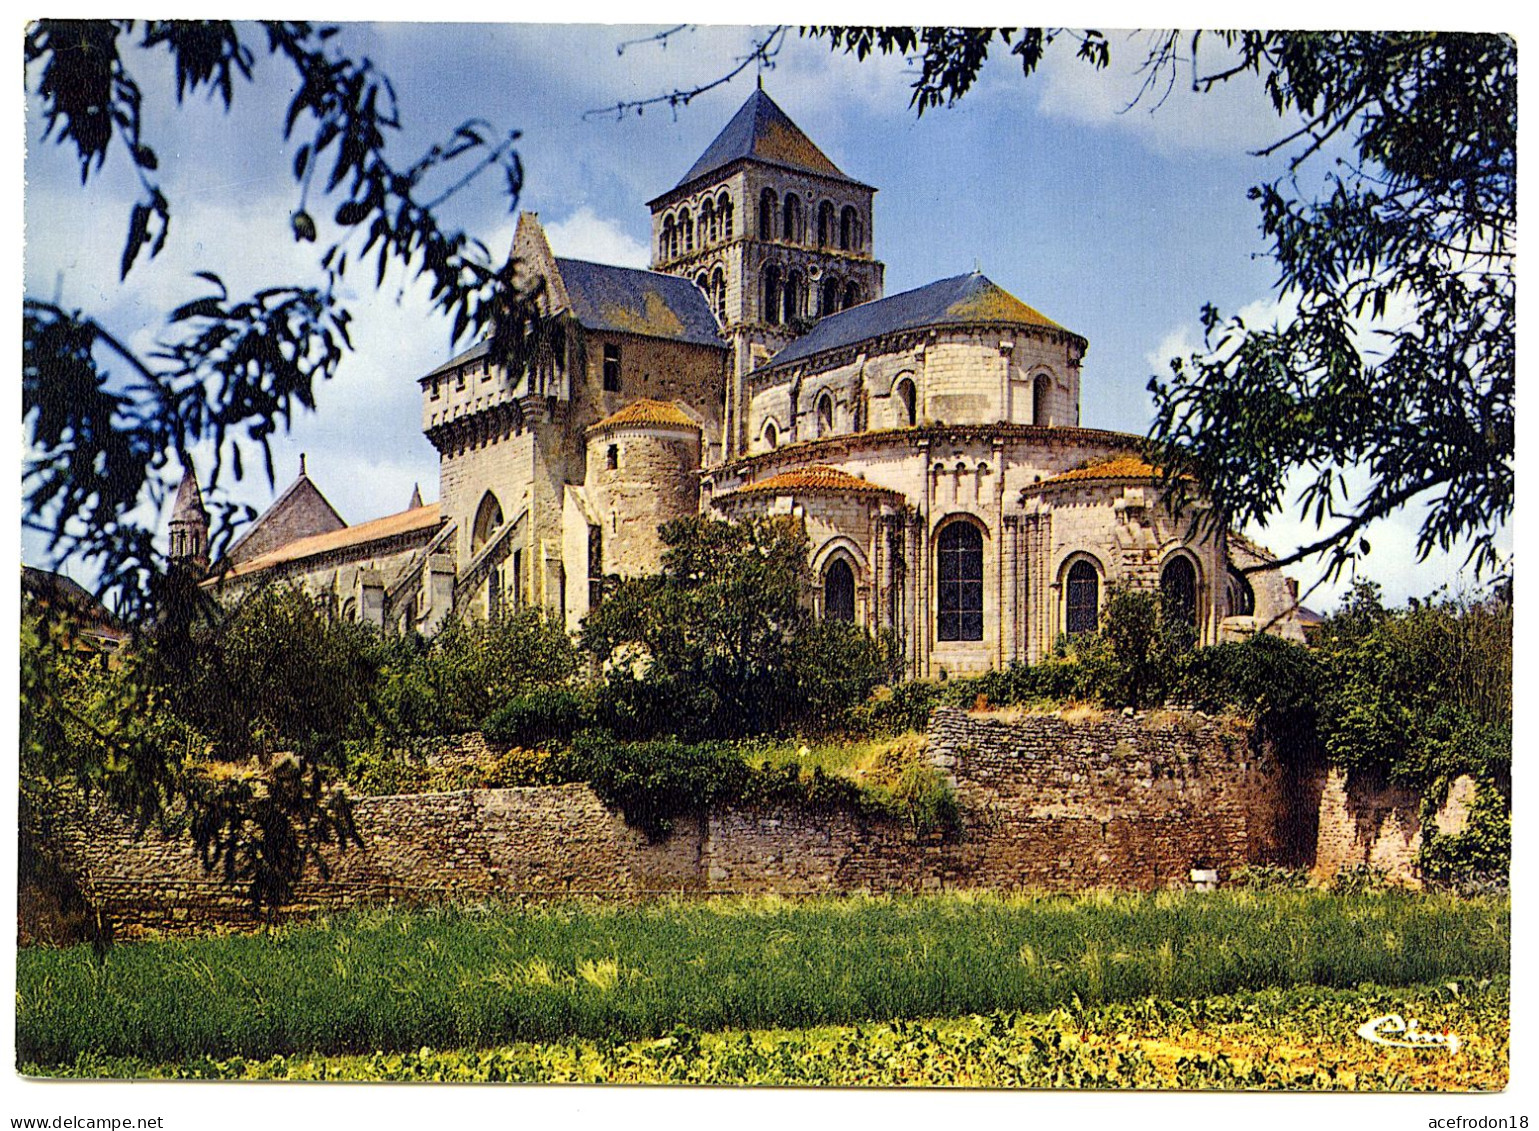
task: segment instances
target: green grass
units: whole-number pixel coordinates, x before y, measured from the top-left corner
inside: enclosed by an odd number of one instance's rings
[[[88,948],[22,950],[17,961],[17,1042],[20,1061],[67,1066],[83,1054],[172,1062],[191,1058],[490,1047],[519,1041],[618,1040],[661,1036],[681,1024],[700,1030],[813,1026],[1020,1010],[1043,1011],[1065,1004],[1196,998],[1275,986],[1409,985],[1504,976],[1508,969],[1509,902],[1380,891],[1348,896],[1308,892],[1002,897],[993,895],[790,901],[772,899],[614,906],[576,903],[530,909],[363,913],[266,934],[122,944],[99,963]]]
[[[663,1038],[630,1042],[574,1040],[473,1049],[327,1055],[303,1054],[162,1063],[84,1054],[65,1069],[22,1064],[22,1073],[82,1078],[610,1083],[804,1086],[808,1085],[1345,1090],[1503,1089],[1508,1079],[1509,998],[1505,980],[1392,989],[1333,990],[1311,987],[1263,990],[1178,1003],[1149,999],[1126,1004],[1064,1007],[1045,1014],[995,1014],[798,1029],[701,1033],[680,1026]],[[1392,1013],[1416,1020],[1422,1033],[1457,1033],[1460,1048],[1387,1048],[1366,1042],[1355,1032],[1363,1021]]]

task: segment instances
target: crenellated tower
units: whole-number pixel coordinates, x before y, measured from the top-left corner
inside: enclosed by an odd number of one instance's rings
[[[882,296],[883,265],[872,256],[872,200],[876,190],[843,174],[760,87],[751,96],[675,187],[649,203],[653,218],[652,269],[688,278],[706,294],[732,350],[732,370],[727,391],[725,449],[728,456],[742,452],[746,444],[743,378],[825,316]]]

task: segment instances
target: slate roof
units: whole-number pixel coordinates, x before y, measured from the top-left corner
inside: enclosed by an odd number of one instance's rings
[[[758,493],[771,493],[786,494],[809,491],[822,491],[896,494],[898,493],[834,467],[825,465],[814,465],[784,472],[740,488],[735,493],[739,494]]]
[[[860,183],[845,175],[807,136],[763,90],[754,92],[674,188],[680,188],[717,171],[737,160],[748,159],[789,169],[812,173],[856,184]]]
[[[193,468],[189,463],[179,484],[171,514],[171,521],[194,521],[200,518],[206,520],[207,514]]]
[[[1063,331],[1062,327],[1019,300],[981,274],[976,272],[938,281],[919,288],[849,308],[820,320],[810,331],[785,347],[770,360],[767,367],[776,367],[820,353],[900,331],[933,326],[987,323],[1036,326]]]
[[[704,294],[687,279],[644,270],[613,266],[572,259],[555,259],[576,320],[586,329],[635,334],[725,349],[717,323]],[[459,353],[418,379],[423,382],[486,355],[489,346],[484,340]]]
[[[672,427],[686,427],[700,432],[700,425],[675,403],[643,398],[630,403],[590,427],[587,431],[594,432],[623,425],[658,425]]]
[[[557,257],[556,262],[576,320],[587,329],[628,333],[725,348],[714,316],[705,295],[687,279],[644,270],[613,266]]]
[[[278,565],[340,550],[355,548],[394,537],[433,529],[440,524],[440,505],[435,502],[357,525],[301,538],[234,566],[215,578],[220,580],[262,571]]]

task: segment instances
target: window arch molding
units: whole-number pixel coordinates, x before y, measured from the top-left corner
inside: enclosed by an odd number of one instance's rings
[[[991,538],[987,525],[969,512],[957,512],[944,517],[934,528],[931,553],[934,564],[934,595],[935,637],[938,642],[982,642],[985,638],[985,563]]]
[[[1254,590],[1247,576],[1238,569],[1234,564],[1230,563],[1227,568],[1226,577],[1226,592],[1228,604],[1228,616],[1255,616],[1256,600]]]
[[[832,390],[824,389],[815,400],[815,435],[820,438],[834,434],[836,418],[836,407]]]
[[[1035,426],[1049,426],[1051,422],[1051,397],[1054,381],[1052,373],[1044,368],[1032,372],[1029,378],[1031,413],[1031,423]]]
[[[1059,598],[1057,602],[1057,624],[1060,633],[1070,635],[1097,631],[1107,578],[1105,566],[1097,556],[1087,551],[1074,551],[1064,558],[1057,571]]]
[[[491,491],[486,491],[477,507],[472,526],[471,550],[473,554],[479,552],[492,538],[504,523],[503,511],[497,498]]]
[[[764,422],[760,430],[760,437],[766,448],[772,451],[779,448],[781,437],[784,433],[784,429],[774,417],[770,416]]]

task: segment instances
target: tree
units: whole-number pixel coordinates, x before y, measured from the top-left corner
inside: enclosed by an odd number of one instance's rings
[[[273,478],[268,440],[297,408],[313,408],[315,384],[332,377],[349,347],[350,313],[342,298],[349,271],[369,261],[377,285],[392,268],[427,280],[436,309],[452,319],[455,340],[485,334],[496,355],[515,367],[553,331],[538,315],[538,288],[515,281],[515,263],[497,264],[481,244],[436,217],[443,203],[484,172],[500,172],[511,211],[516,207],[523,180],[513,132],[500,134],[486,123],[471,119],[408,165],[391,158],[388,142],[402,125],[390,81],[366,58],[351,58],[339,48],[338,28],[274,21],[250,27],[221,21],[39,20],[28,27],[25,42],[26,76],[48,136],[74,151],[87,184],[114,153],[131,163],[143,193],[130,211],[119,271],[126,280],[143,254],[154,258],[170,238],[174,206],[161,188],[161,160],[152,144],[160,111],[135,78],[134,67],[162,53],[173,62],[177,105],[202,92],[230,107],[239,90],[258,79],[261,40],[276,82],[293,88],[280,137],[298,142],[292,171],[297,193],[290,224],[297,243],[316,243],[322,231],[335,233],[318,256],[315,281],[283,281],[246,296],[231,296],[213,264],[199,274],[207,293],[169,313],[158,349],[140,357],[93,315],[28,296],[23,303],[23,415],[30,453],[24,468],[25,523],[48,534],[53,557],[79,559],[95,569],[123,615],[142,622],[166,612],[154,532],[124,518],[142,500],[160,503],[155,473],[174,458],[186,468],[190,447],[212,440],[217,454],[207,482],[218,516],[214,548],[228,540],[240,512],[217,503],[217,486],[227,460],[237,478],[258,457]]]
[[[1415,501],[1428,504],[1416,544],[1419,557],[1466,543],[1478,572],[1500,568],[1495,536],[1512,513],[1514,422],[1516,48],[1511,38],[1483,33],[1249,32],[1159,33],[1143,60],[1143,99],[1161,100],[1189,64],[1193,90],[1206,91],[1242,77],[1257,79],[1285,127],[1281,138],[1258,154],[1283,162],[1273,177],[1252,190],[1278,271],[1279,296],[1295,312],[1276,326],[1249,326],[1208,306],[1202,313],[1207,352],[1172,362],[1170,375],[1150,380],[1156,412],[1148,440],[1179,505],[1197,483],[1214,504],[1205,522],[1238,526],[1284,512],[1291,477],[1303,475],[1300,512],[1325,532],[1269,569],[1324,553],[1329,577],[1367,548],[1363,528]],[[1110,62],[1111,42],[1099,31],[1021,28],[807,27],[801,33],[859,58],[899,53],[918,65],[910,100],[917,113],[951,104],[968,92],[992,52],[1008,52],[1030,76],[1049,51],[1070,43],[1078,57],[1098,68]],[[677,90],[612,108],[619,113],[658,101],[681,106],[700,91]],[[770,65],[785,36],[778,27],[760,40],[751,58]],[[1307,187],[1309,174],[1339,153],[1315,190]],[[1351,470],[1365,474],[1367,484],[1355,487]]]
[[[618,581],[582,626],[581,644],[607,671],[611,720],[622,729],[644,734],[673,733],[697,737],[727,737],[768,732],[827,713],[828,717],[864,698],[879,683],[892,677],[892,651],[859,630],[813,623],[807,601],[811,585],[807,535],[799,519],[754,517],[735,523],[704,519],[675,520],[659,531],[666,547],[659,576]]]
[[[193,446],[212,441],[217,461],[205,474],[219,551],[244,512],[217,499],[226,463],[238,479],[259,459],[273,478],[269,439],[296,409],[313,408],[316,384],[333,376],[350,346],[346,287],[366,263],[376,286],[393,270],[426,280],[436,309],[452,320],[454,338],[486,337],[494,356],[515,370],[556,332],[538,313],[539,291],[466,234],[439,222],[441,205],[486,172],[499,174],[512,211],[524,177],[511,133],[471,119],[406,165],[389,153],[402,122],[388,76],[341,49],[338,28],[277,21],[245,26],[221,21],[39,20],[25,31],[26,76],[47,137],[74,151],[84,185],[98,177],[109,158],[128,161],[142,193],[129,212],[119,277],[161,252],[172,234],[173,203],[164,191],[155,128],[173,107],[154,103],[134,71],[159,55],[172,63],[177,106],[202,92],[229,109],[238,92],[260,78],[293,90],[278,136],[297,144],[292,171],[297,199],[289,221],[296,243],[319,243],[315,278],[280,281],[245,296],[231,295],[213,263],[199,273],[206,293],[168,313],[156,349],[137,354],[97,316],[27,295],[23,305],[24,524],[48,534],[50,555],[86,564],[127,623],[155,638],[152,652],[137,652],[111,680],[112,698],[86,710],[66,646],[36,631],[23,647],[23,797],[45,802],[55,788],[93,790],[143,824],[184,806],[206,863],[248,883],[258,903],[282,903],[323,841],[348,842],[351,824],[329,784],[339,735],[353,725],[362,652],[309,653],[309,666],[288,676],[266,667],[269,694],[258,698],[231,678],[308,641],[326,652],[342,630],[291,604],[227,625],[187,574],[168,567],[151,528],[129,517],[143,501],[160,512],[158,473],[174,459],[187,469]],[[225,752],[297,750],[262,779],[214,781],[186,771],[184,751],[157,732],[167,687],[199,689],[189,706]],[[210,669],[221,656],[234,667]]]

